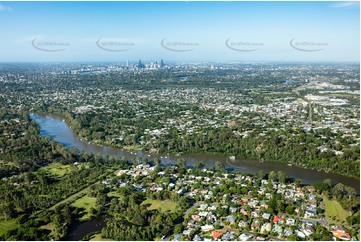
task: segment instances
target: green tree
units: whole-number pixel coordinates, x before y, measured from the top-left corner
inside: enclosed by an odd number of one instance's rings
[[[177,161],[177,164],[180,169],[185,169],[187,164],[187,161],[185,159],[181,159]]]
[[[263,179],[265,175],[265,173],[262,169],[258,171],[256,176],[257,176],[258,179]]]
[[[196,163],[195,161],[195,167],[198,169],[203,169],[205,166],[205,162],[201,161],[197,161]]]
[[[286,207],[286,211],[289,215],[293,215],[294,213],[295,208],[291,205],[289,205]]]
[[[284,184],[287,178],[287,174],[286,173],[282,171],[278,171],[278,172],[277,174],[279,183],[280,183]]]
[[[156,158],[155,157],[154,162],[156,166],[160,166],[161,162],[162,161],[158,158]]]
[[[269,182],[276,181],[277,177],[277,176],[276,172],[272,171],[270,171],[268,175],[268,180]]]

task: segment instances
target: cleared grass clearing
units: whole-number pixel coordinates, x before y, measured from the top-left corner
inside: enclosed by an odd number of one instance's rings
[[[56,162],[55,162],[39,169],[42,170],[52,175],[53,176],[57,177],[61,177],[65,175],[66,173],[70,172],[70,165],[64,165],[60,163]]]
[[[5,220],[1,219],[0,222],[0,236],[1,236],[8,232],[8,231],[19,227],[18,219],[16,217],[15,219]]]
[[[84,167],[86,169],[90,168],[89,167],[89,165],[85,163],[83,164],[76,165],[72,165],[68,164],[69,165],[64,165],[58,162],[53,162],[55,163],[51,163],[39,169],[48,173],[52,176],[60,178],[61,177],[71,172],[71,170],[75,168],[79,169],[82,167]]]
[[[101,233],[100,233],[93,235],[90,239],[89,241],[113,241],[115,240],[109,239],[105,239],[101,237]]]
[[[346,223],[346,218],[350,215],[349,212],[342,208],[342,207],[338,202],[334,200],[330,200],[325,197],[324,196],[325,212],[326,218],[327,218],[329,222],[333,222],[338,224],[341,223],[341,224]]]
[[[86,193],[90,188],[92,185],[97,184],[100,182],[98,181],[92,184],[80,191],[68,197],[54,205],[50,208],[48,209],[53,209],[59,205],[73,200],[77,197],[83,195],[81,194],[86,194]]]
[[[50,235],[53,235],[55,230],[55,224],[53,223],[49,223],[45,225],[44,225],[38,228],[41,229],[42,229],[51,231]]]
[[[79,208],[81,208],[85,209],[83,217],[79,220],[85,220],[89,219],[91,215],[90,210],[91,208],[95,208],[96,206],[96,198],[92,198],[86,195],[81,198],[78,199],[72,203],[72,206]]]
[[[108,197],[114,198],[112,197],[117,197],[119,201],[120,200],[123,200],[124,196],[114,191],[111,191],[113,192],[109,192],[108,195],[107,193]]]
[[[173,212],[177,210],[176,209],[177,203],[173,202],[169,200],[163,200],[165,201],[159,200],[148,199],[144,201],[143,200],[142,205],[148,204],[152,204],[148,207],[148,210],[153,210],[158,209],[163,212],[165,211],[169,211]]]

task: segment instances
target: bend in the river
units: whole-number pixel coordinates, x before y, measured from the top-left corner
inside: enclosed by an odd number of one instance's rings
[[[275,171],[284,171],[290,178],[301,179],[304,184],[312,184],[318,181],[322,181],[330,178],[333,184],[341,183],[355,188],[357,192],[359,192],[360,186],[360,181],[356,179],[337,174],[291,166],[281,163],[266,162],[261,162],[253,160],[243,159],[239,159],[235,162],[230,162],[227,156],[204,154],[189,154],[178,156],[172,155],[150,154],[140,151],[129,151],[117,148],[99,145],[79,139],[68,126],[64,121],[51,115],[30,114],[31,118],[36,121],[40,128],[40,134],[44,136],[49,136],[54,140],[68,147],[74,147],[81,151],[94,153],[95,154],[124,156],[130,159],[146,157],[150,159],[159,158],[163,164],[175,164],[178,159],[184,158],[189,166],[193,166],[196,161],[204,161],[207,168],[214,166],[217,161],[221,162],[228,170],[254,174],[261,170],[266,172]]]

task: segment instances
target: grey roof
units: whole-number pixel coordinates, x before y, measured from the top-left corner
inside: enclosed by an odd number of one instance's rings
[[[269,220],[267,219],[269,219],[271,215],[268,213],[263,213],[262,218]]]
[[[182,235],[180,234],[176,234],[174,237],[174,241],[180,241]]]
[[[227,216],[226,218],[229,222],[234,223],[236,221],[236,217],[232,215]]]
[[[227,233],[222,236],[222,240],[233,240],[235,237],[236,236],[228,231]]]

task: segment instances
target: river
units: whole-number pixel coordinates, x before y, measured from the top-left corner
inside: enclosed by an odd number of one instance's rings
[[[159,158],[163,164],[167,165],[176,163],[177,159],[184,158],[187,162],[187,166],[193,166],[196,161],[204,161],[207,168],[214,166],[217,161],[221,162],[230,171],[234,171],[254,174],[260,170],[267,172],[272,171],[283,171],[290,177],[296,179],[301,179],[304,184],[312,184],[317,181],[322,181],[330,178],[333,184],[341,183],[355,188],[357,193],[359,193],[360,187],[360,181],[356,179],[351,178],[337,174],[291,166],[281,163],[275,163],[266,161],[262,162],[246,159],[237,159],[231,162],[227,156],[206,154],[189,154],[180,156],[160,154],[150,154],[140,151],[129,151],[122,149],[99,145],[79,139],[68,126],[67,123],[60,119],[51,115],[47,115],[31,114],[30,117],[37,122],[40,127],[40,135],[45,136],[49,136],[54,140],[70,148],[71,147],[76,148],[81,151],[94,153],[95,154],[124,156],[130,159],[146,157],[150,159]]]

